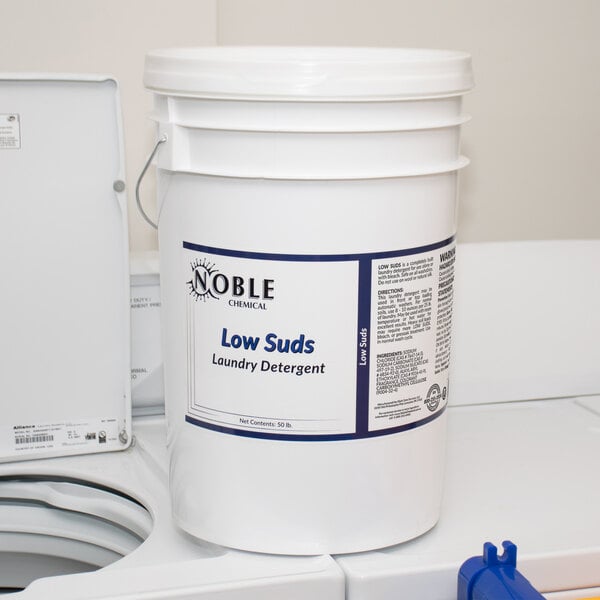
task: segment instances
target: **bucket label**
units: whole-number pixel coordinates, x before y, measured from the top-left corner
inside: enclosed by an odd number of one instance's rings
[[[223,433],[261,438],[301,441],[347,440],[391,434],[421,426],[440,416],[447,403],[455,243],[454,237],[428,246],[379,253],[327,255],[295,255],[245,252],[183,242],[187,340],[188,406],[186,422]]]

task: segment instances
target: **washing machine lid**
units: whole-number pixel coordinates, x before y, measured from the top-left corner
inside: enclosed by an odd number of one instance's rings
[[[2,281],[0,300],[0,353],[3,371],[0,380],[0,462],[124,449],[131,439],[128,241],[122,129],[118,84],[112,77],[92,75],[0,74],[0,196],[3,202],[0,223],[0,269]]]
[[[431,600],[455,600],[458,570],[465,559],[482,554],[483,543],[489,541],[500,547],[502,540],[510,540],[518,546],[517,568],[542,594],[581,589],[580,598],[588,597],[584,590],[600,587],[600,481],[597,464],[600,453],[600,396],[585,397],[452,407],[448,411],[448,454],[445,488],[440,521],[430,532],[410,542],[378,551],[336,558],[346,575],[348,596],[354,600],[395,600],[399,598],[427,598]]]

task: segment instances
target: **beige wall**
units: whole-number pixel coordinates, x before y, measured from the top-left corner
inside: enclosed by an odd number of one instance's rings
[[[463,173],[459,237],[464,241],[551,238],[600,238],[600,84],[600,0],[581,0],[377,0],[0,0],[3,31],[0,41],[0,71],[60,71],[113,73],[121,83],[126,139],[132,249],[155,248],[156,236],[133,209],[133,185],[153,141],[153,129],[147,118],[152,101],[141,85],[144,52],[155,47],[215,44],[295,44],[413,46],[464,49],[473,53],[477,88],[466,100],[466,109],[474,118],[464,129],[464,151],[473,162]],[[151,176],[143,191],[147,202],[151,204],[154,191]]]
[[[600,237],[600,1],[594,0],[265,0],[219,0],[219,44],[284,44],[410,46],[458,49],[472,52],[477,89],[465,99],[466,109],[474,118],[463,130],[463,150],[473,162],[462,174],[459,238],[466,241]]]

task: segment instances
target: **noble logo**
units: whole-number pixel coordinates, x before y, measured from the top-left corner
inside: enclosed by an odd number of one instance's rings
[[[190,294],[196,301],[201,300],[205,302],[210,298],[219,300],[222,295],[228,295],[234,299],[245,298],[251,301],[258,300],[274,300],[274,279],[260,279],[238,275],[227,275],[221,272],[216,268],[216,264],[203,257],[190,263],[192,271],[192,277],[186,284]]]

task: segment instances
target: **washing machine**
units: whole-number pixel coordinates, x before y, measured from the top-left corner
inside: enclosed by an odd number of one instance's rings
[[[138,323],[138,310],[156,309],[156,302],[144,303],[147,283],[135,269],[131,291],[128,261],[126,192],[118,86],[111,77],[34,74],[7,74],[0,77],[0,194],[3,203],[0,224],[0,271],[3,283],[0,305],[1,356],[0,401],[0,591],[26,599],[233,598],[344,598],[343,573],[331,557],[264,557],[225,549],[191,538],[174,526],[170,517],[165,426],[160,389],[160,367],[144,349],[148,342],[144,323]],[[137,326],[136,360],[130,360],[130,324]],[[137,397],[133,405],[130,392],[132,379]],[[149,316],[156,327],[156,311]]]

